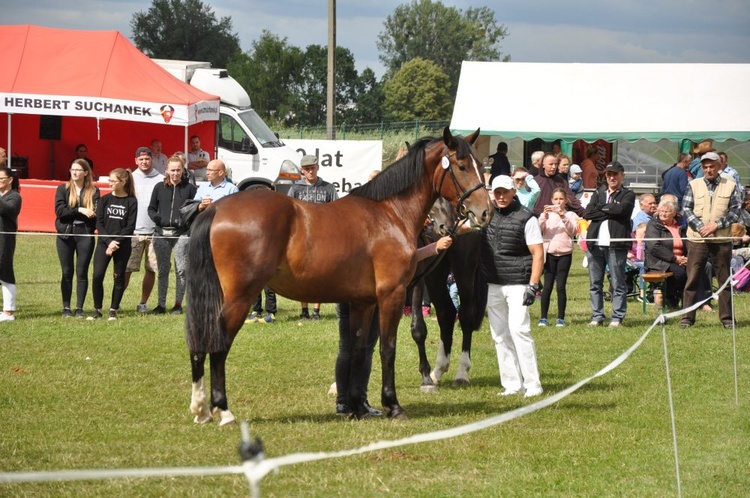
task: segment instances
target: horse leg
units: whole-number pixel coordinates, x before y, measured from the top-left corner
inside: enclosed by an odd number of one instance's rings
[[[471,354],[471,344],[473,331],[471,326],[467,327],[462,324],[462,333],[463,337],[462,344],[462,351],[459,360],[458,369],[453,381],[453,387],[461,387],[468,386],[470,382],[469,377],[469,372],[472,366],[470,352]]]
[[[204,366],[206,355],[205,353],[191,353],[192,380],[192,391],[190,407],[191,412],[195,415],[194,422],[200,424],[211,422],[212,418],[207,404],[206,397],[204,370]]]
[[[397,400],[395,384],[395,362],[397,335],[398,327],[405,297],[405,289],[399,291],[395,291],[386,297],[378,297],[380,323],[381,327],[380,346],[380,353],[382,368],[382,383],[381,400],[384,411],[390,419],[407,419],[406,413]]]
[[[428,289],[436,311],[441,338],[436,361],[435,367],[430,374],[431,379],[436,383],[440,383],[442,379],[442,375],[447,372],[450,366],[450,356],[453,340],[453,332],[455,324],[456,311],[449,294],[447,286],[447,281],[448,267],[441,261],[441,265],[437,268],[426,278]]]
[[[411,334],[413,339],[417,346],[419,358],[419,369],[422,379],[420,388],[421,392],[436,392],[437,388],[430,376],[430,371],[431,367],[427,358],[426,349],[426,341],[428,333],[426,324],[421,310],[423,294],[422,281],[419,281],[413,288],[411,296]]]
[[[256,293],[234,292],[229,287],[225,295],[225,300],[222,312],[222,319],[227,339],[227,350],[210,353],[211,381],[211,415],[219,417],[219,427],[236,423],[236,419],[228,407],[228,402],[226,394],[226,381],[225,364],[234,339],[242,326],[251,306],[250,301],[245,297],[254,295]],[[263,286],[256,283],[257,292],[261,292]]]
[[[229,351],[224,352],[210,353],[211,383],[211,414],[220,418],[219,427],[235,423],[236,421],[234,416],[228,408],[228,403],[226,395],[225,380],[226,380],[225,371],[225,362]]]

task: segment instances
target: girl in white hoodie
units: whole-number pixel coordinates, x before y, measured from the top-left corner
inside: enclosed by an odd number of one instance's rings
[[[549,323],[547,318],[553,286],[557,285],[558,312],[556,326],[565,327],[565,314],[567,298],[566,287],[568,275],[571,267],[573,246],[579,218],[573,211],[569,211],[570,202],[565,189],[558,188],[553,191],[551,205],[544,206],[544,210],[540,215],[539,220],[543,236],[546,255],[544,267],[544,285],[541,298],[541,317],[537,326],[547,326]]]

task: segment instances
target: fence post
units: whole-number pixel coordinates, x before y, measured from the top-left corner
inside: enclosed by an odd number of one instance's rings
[[[342,139],[345,140],[346,138],[346,122],[345,122],[341,124],[341,131]]]

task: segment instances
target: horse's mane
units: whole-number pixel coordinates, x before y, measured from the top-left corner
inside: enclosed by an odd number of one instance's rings
[[[362,197],[378,201],[382,201],[407,189],[420,179],[424,171],[424,162],[425,150],[434,143],[443,140],[427,137],[419,140],[410,147],[406,155],[402,158],[397,160],[368,182],[350,191],[348,195]],[[462,137],[456,136],[457,158],[464,158],[472,154],[471,145]]]
[[[425,149],[437,139],[432,138],[422,138],[410,147],[406,155],[402,158],[397,160],[368,182],[350,191],[348,195],[356,196],[381,201],[405,190],[421,178],[424,171],[424,161]]]

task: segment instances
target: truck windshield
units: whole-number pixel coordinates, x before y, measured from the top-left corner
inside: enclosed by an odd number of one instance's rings
[[[239,117],[258,140],[262,147],[280,147],[283,145],[272,131],[257,113],[254,110],[250,109],[238,113]]]

